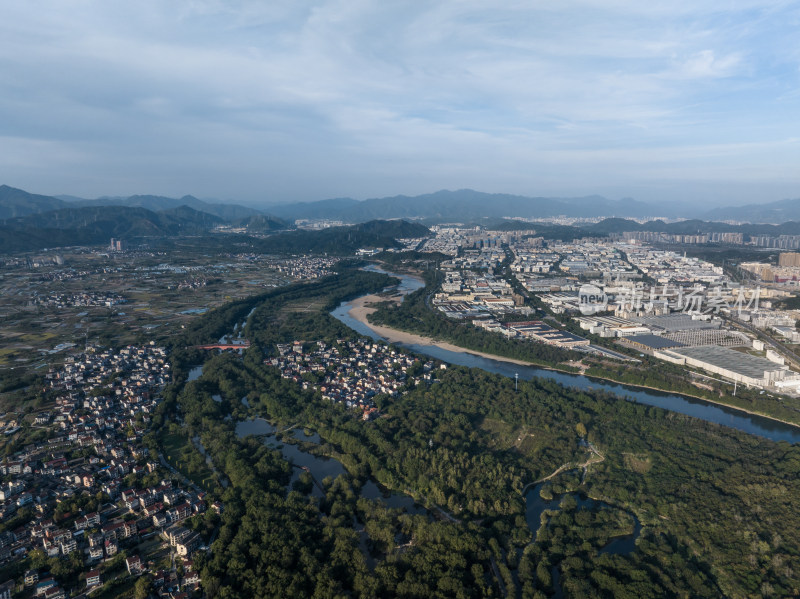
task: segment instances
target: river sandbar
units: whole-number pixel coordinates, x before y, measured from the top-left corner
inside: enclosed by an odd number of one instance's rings
[[[367,319],[368,315],[377,310],[367,304],[386,302],[387,297],[374,294],[360,297],[348,303],[348,314],[356,320],[363,324],[391,343],[398,343],[410,345],[432,345],[450,351],[468,353],[495,360],[527,366],[537,366],[528,362],[464,348],[446,342],[415,334],[371,323]]]

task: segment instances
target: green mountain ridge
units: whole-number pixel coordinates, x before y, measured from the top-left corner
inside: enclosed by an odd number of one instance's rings
[[[34,194],[3,184],[0,188],[0,219],[12,218],[67,208],[93,208],[103,206],[112,206],[136,208],[144,208],[154,212],[176,209],[182,206],[187,206],[195,210],[213,215],[227,221],[239,220],[247,217],[265,214],[264,212],[256,209],[231,203],[216,203],[206,202],[191,195],[186,195],[180,198],[141,194],[127,197],[103,197],[95,199],[87,199],[69,196],[54,197]],[[278,222],[278,218],[269,217]]]
[[[773,236],[788,235],[800,235],[800,222],[794,221],[785,222],[779,225],[767,224],[744,224],[738,225],[720,222],[697,220],[697,219],[666,223],[660,220],[650,221],[642,224],[632,220],[622,219],[606,219],[594,224],[581,227],[584,231],[594,234],[601,234],[620,233],[630,231],[644,231],[683,235],[691,235],[718,232],[737,232],[746,235],[769,235]]]
[[[99,206],[91,208],[68,208],[6,220],[0,228],[0,251],[10,252],[79,245],[94,245],[106,242],[112,237],[126,239],[138,237],[165,236],[200,233],[223,222],[220,218],[184,206],[171,210],[157,213],[141,208]]]
[[[280,217],[293,220],[301,218],[334,219],[355,223],[378,219],[390,219],[397,218],[463,222],[487,217],[500,218],[511,216],[532,217],[546,217],[563,215],[577,217],[605,216],[614,214],[629,216],[651,216],[663,214],[665,208],[636,201],[628,198],[616,201],[596,195],[572,198],[531,197],[510,194],[488,193],[467,189],[454,191],[444,190],[417,196],[402,195],[358,201],[348,198],[305,203],[270,206],[270,212]]]
[[[272,232],[278,230],[287,228],[286,222],[278,218],[262,214],[256,214],[234,221],[234,226],[245,227],[248,233],[257,233]]]
[[[755,223],[776,224],[790,221],[800,221],[800,197],[762,204],[750,204],[742,206],[716,208],[704,213],[702,217],[711,220],[725,220]]]
[[[53,197],[29,193],[23,190],[14,188],[7,185],[0,185],[0,219],[4,219],[27,216],[28,215],[62,208],[67,205],[63,201]]]
[[[199,211],[208,213],[227,221],[231,221],[261,214],[261,211],[236,204],[211,203],[203,201],[191,195],[186,195],[180,198],[173,198],[155,195],[135,195],[125,198],[100,198],[92,200],[77,200],[70,204],[83,207],[102,206],[120,206],[145,208],[155,212],[174,209],[184,205]]]

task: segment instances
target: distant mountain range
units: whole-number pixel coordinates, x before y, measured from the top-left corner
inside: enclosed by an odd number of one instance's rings
[[[753,204],[741,206],[716,208],[704,213],[701,217],[707,220],[778,224],[790,221],[800,221],[800,199],[788,199],[764,204]]]
[[[153,237],[174,237],[180,235],[199,235],[218,225],[227,224],[244,228],[249,234],[272,233],[288,227],[284,220],[242,206],[206,203],[189,196],[177,199],[155,196],[137,196],[92,200],[68,199],[40,196],[6,186],[0,187],[0,253],[36,250],[47,248],[108,243],[110,238],[130,239]],[[318,231],[289,231],[277,236],[251,238],[252,246],[271,253],[302,252],[326,252],[332,254],[351,254],[360,247],[398,247],[397,238],[426,236],[431,232],[421,224],[398,220],[360,223],[352,226],[330,228]]]
[[[377,219],[423,219],[442,222],[451,221],[462,222],[483,218],[498,218],[516,216],[525,218],[562,216],[575,217],[621,216],[628,217],[646,217],[671,216],[675,209],[652,205],[630,199],[616,201],[597,196],[565,198],[530,197],[505,194],[492,194],[466,189],[455,191],[445,190],[418,196],[396,196],[358,201],[346,198],[270,206],[270,213],[287,220],[308,219],[331,219],[354,223]]]
[[[190,195],[186,195],[180,198],[173,198],[151,195],[135,195],[125,198],[105,197],[92,200],[80,199],[75,199],[68,202],[68,206],[86,207],[93,206],[120,206],[145,208],[152,211],[162,211],[187,206],[195,210],[216,216],[226,221],[231,221],[257,215],[263,215],[264,213],[256,209],[235,204],[217,203],[209,203]]]
[[[137,237],[170,236],[201,233],[223,222],[221,218],[184,206],[155,213],[147,209],[118,206],[97,206],[99,207],[68,208],[4,220],[0,228],[0,252],[24,251],[78,245],[94,245],[108,242],[111,237],[129,239]]]
[[[34,194],[5,185],[0,185],[0,219],[19,217],[60,209],[106,206],[115,206],[141,208],[156,212],[187,206],[197,211],[216,216],[225,221],[233,221],[257,215],[265,215],[266,213],[249,207],[233,204],[205,202],[189,195],[178,198],[150,195],[136,195],[128,197],[106,197],[95,199],[85,199],[72,196],[46,196]]]
[[[250,232],[266,232],[288,228],[286,222],[253,209],[235,205],[206,203],[191,196],[176,199],[159,196],[132,196],[128,198],[111,198],[94,200],[66,199],[38,195],[4,185],[0,189],[0,252],[25,251],[53,247],[107,243],[111,237],[126,239],[145,237],[172,237],[178,235],[199,234],[223,223],[246,228]]]
[[[65,207],[65,202],[54,197],[32,194],[22,190],[10,187],[6,185],[0,185],[0,218],[4,219],[9,218],[20,217],[58,209]]]
[[[268,214],[246,206],[202,201],[189,195],[178,198],[150,195],[99,198],[92,200],[67,196],[54,197],[34,194],[0,184],[0,251],[14,251],[106,242],[110,237],[126,238],[200,233],[223,223],[241,227],[251,234],[270,233],[291,227],[285,222],[306,219],[340,220],[346,223],[367,223],[364,227],[339,229],[311,237],[300,231],[263,241],[265,251],[298,250],[309,244],[322,251],[335,252],[337,243],[348,249],[358,243],[389,247],[393,238],[424,235],[423,227],[416,231],[408,229],[406,220],[416,220],[426,224],[449,222],[472,223],[503,230],[534,228],[547,238],[560,239],[637,230],[689,234],[723,231],[738,231],[748,235],[800,234],[800,199],[745,206],[718,208],[705,212],[703,219],[666,223],[657,219],[641,224],[631,220],[658,216],[675,217],[679,208],[672,208],[673,214],[664,214],[664,207],[628,199],[616,201],[598,196],[571,198],[551,198],[485,193],[472,190],[444,191],[412,197],[398,196],[360,201],[344,198],[271,206]],[[509,220],[505,217],[562,217],[612,217],[595,224],[573,227]],[[398,221],[397,232],[385,223],[373,231],[371,221]],[[754,224],[738,226],[719,221],[749,222]]]
[[[442,222],[469,222],[487,218],[492,219],[516,216],[526,218],[548,218],[560,216],[593,218],[598,217],[643,218],[696,218],[708,221],[730,221],[771,224],[778,224],[791,221],[800,221],[800,199],[788,199],[770,203],[716,208],[709,211],[689,203],[651,204],[630,199],[612,200],[597,195],[569,198],[547,197],[532,197],[504,194],[494,194],[464,189],[456,191],[445,190],[418,196],[395,196],[358,201],[350,198],[340,198],[270,206],[269,212],[287,220],[310,219],[328,219],[354,223],[375,219],[391,219],[395,218],[418,219],[431,223]]]
[[[91,227],[98,230],[102,229],[114,236],[130,235],[175,234],[181,229],[200,231],[220,224],[224,221],[218,217],[192,209],[187,206],[156,212],[147,209],[118,206],[96,206],[98,207],[66,208],[28,216],[4,220],[4,226],[11,230],[21,230],[33,227],[59,229],[77,229]]]
[[[175,198],[153,195],[135,195],[127,197],[104,197],[88,199],[71,196],[45,196],[31,193],[0,184],[0,220],[66,208],[108,206],[140,207],[156,212],[187,206],[195,210],[216,216],[230,223],[242,223],[252,229],[272,230],[286,226],[279,220],[321,219],[340,220],[346,223],[356,223],[379,219],[419,219],[431,224],[439,222],[469,222],[482,219],[500,219],[513,216],[527,218],[575,217],[664,218],[697,218],[708,221],[731,221],[774,224],[791,221],[800,221],[800,199],[789,199],[763,204],[715,208],[707,211],[690,204],[651,204],[630,199],[612,200],[596,195],[570,198],[542,197],[486,193],[468,189],[453,191],[444,190],[417,196],[394,196],[357,201],[351,198],[339,198],[273,205],[264,210],[235,204],[203,201],[191,195]],[[251,225],[246,219],[263,215],[267,217],[268,223],[255,219]]]

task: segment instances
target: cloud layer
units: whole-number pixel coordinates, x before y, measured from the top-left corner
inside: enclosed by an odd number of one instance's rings
[[[579,0],[490,3],[467,0],[427,3],[351,0],[299,1],[54,2],[9,2],[0,7],[0,181],[38,192],[84,195],[144,193],[184,194],[260,202],[345,196],[366,197],[464,187],[525,194],[633,196],[645,200],[761,201],[800,196],[800,44],[796,41],[800,12],[796,3],[746,1],[646,3],[617,0]]]

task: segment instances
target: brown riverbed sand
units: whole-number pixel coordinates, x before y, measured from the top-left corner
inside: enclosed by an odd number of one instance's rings
[[[376,325],[368,322],[367,316],[376,310],[368,304],[386,301],[386,297],[375,295],[367,295],[350,302],[348,312],[350,316],[367,326],[390,343],[416,344],[433,345],[442,349],[457,352],[464,352],[500,361],[522,365],[532,365],[527,362],[499,356],[460,347],[446,342],[380,325]]]
[[[456,346],[449,343],[383,326],[371,324],[367,320],[367,316],[376,310],[366,304],[384,302],[388,299],[399,301],[400,297],[391,297],[376,295],[369,295],[357,299],[349,303],[349,314],[358,321],[364,324],[391,343],[421,344],[432,345],[446,350],[465,353],[469,353],[494,360],[521,365],[546,368],[527,362],[476,351]],[[723,402],[689,394],[672,392],[682,396],[696,398],[705,402],[731,408],[738,411],[759,416],[794,426],[800,426],[800,424]],[[664,389],[642,385],[629,385],[634,388],[670,392]],[[593,377],[598,379],[620,384],[618,381],[603,377]]]

